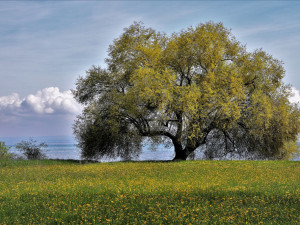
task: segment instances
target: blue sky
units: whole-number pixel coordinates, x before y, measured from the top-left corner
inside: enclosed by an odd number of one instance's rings
[[[85,71],[93,65],[99,65],[103,66],[109,44],[122,33],[123,28],[127,27],[135,21],[143,21],[145,25],[168,34],[179,31],[184,28],[208,21],[223,22],[224,26],[232,29],[232,32],[242,44],[246,44],[249,52],[260,47],[278,59],[283,60],[285,64],[286,74],[284,81],[293,85],[296,94],[294,101],[300,100],[299,92],[300,86],[300,76],[298,71],[300,47],[300,1],[294,1],[90,1],[84,1],[0,1],[0,136],[33,136],[56,135],[72,135],[72,124],[75,118],[80,112],[80,107],[72,98],[70,91],[79,75],[83,75]]]

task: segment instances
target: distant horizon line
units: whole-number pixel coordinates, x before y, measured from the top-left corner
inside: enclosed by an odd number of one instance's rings
[[[14,136],[0,136],[0,140],[2,138],[8,138],[23,137],[74,137],[74,135],[18,135]]]
[[[45,142],[58,140],[57,141],[63,140],[61,141],[68,141],[77,142],[75,136],[67,135],[53,135],[45,136],[47,135],[39,136],[34,136],[31,135],[27,136],[0,136],[0,142],[10,143],[14,142],[27,141],[31,139],[35,140],[39,142]]]

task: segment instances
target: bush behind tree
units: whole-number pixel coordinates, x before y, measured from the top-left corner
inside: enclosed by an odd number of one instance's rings
[[[0,142],[0,160],[12,159],[13,157],[13,155],[12,154],[8,152],[10,148],[11,147],[6,146],[5,142]]]
[[[43,148],[47,148],[49,146],[44,142],[42,142],[38,144],[37,141],[32,138],[31,138],[27,141],[22,141],[16,145],[16,149],[17,149],[24,154],[25,157],[30,160],[36,160],[45,159],[47,158],[45,154],[41,151],[43,151]]]

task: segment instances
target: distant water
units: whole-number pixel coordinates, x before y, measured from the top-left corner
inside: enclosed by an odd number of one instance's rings
[[[44,137],[35,137],[32,139],[37,140],[37,143],[44,142],[48,145],[44,152],[49,159],[73,159],[77,160],[81,159],[81,153],[80,149],[76,145],[76,141],[73,137],[65,136],[48,136]],[[152,151],[145,147],[142,150],[142,152],[139,157],[133,160],[138,160],[142,161],[147,160],[172,160],[174,157],[174,152],[173,148],[166,148],[163,146],[158,146],[157,151]],[[0,138],[0,141],[4,141],[7,146],[11,147],[10,152],[18,155],[22,155],[15,147],[15,145],[23,140],[28,140],[28,137],[15,137],[11,138]],[[114,161],[121,161],[121,158],[113,159],[109,158],[106,158],[99,160],[103,162]],[[201,158],[201,152],[196,152],[196,158]],[[293,159],[294,161],[300,161],[300,157]],[[298,144],[300,145],[299,141]]]
[[[74,138],[66,136],[50,137],[33,137],[34,140],[37,140],[37,143],[44,142],[49,146],[43,151],[49,159],[73,159],[77,160],[81,159],[80,154],[81,156],[81,150],[76,146],[77,142]],[[143,148],[142,152],[139,157],[134,160],[169,160],[173,159],[174,155],[173,149],[167,149],[162,146],[159,146],[156,152],[152,151],[145,147]],[[15,147],[15,145],[23,140],[27,141],[30,138],[26,137],[15,137],[13,138],[0,138],[0,141],[4,141],[7,146],[11,147],[10,152],[18,155],[22,155]],[[113,159],[109,158],[106,158],[99,160],[103,162],[114,161],[121,161],[121,158]]]

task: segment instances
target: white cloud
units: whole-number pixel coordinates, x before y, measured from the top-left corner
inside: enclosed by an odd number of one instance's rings
[[[31,94],[21,100],[17,93],[7,96],[0,97],[0,113],[4,113],[7,115],[9,114],[14,115],[18,114],[19,115],[31,113],[36,114],[79,114],[81,110],[80,106],[75,100],[70,90],[62,92],[61,93],[58,87],[50,87],[40,90],[35,94]]]
[[[20,98],[19,94],[15,93],[5,96],[0,97],[0,136],[23,136],[29,135],[33,136],[54,135],[72,135],[72,125],[76,115],[80,114],[82,108],[75,100],[70,90],[66,91],[60,91],[58,87],[49,87],[38,91],[34,94],[27,95],[25,98]]]
[[[18,94],[17,93],[13,93],[12,95],[0,97],[0,111],[6,108],[11,108],[20,107],[22,102],[20,99]]]
[[[300,91],[294,87],[291,88],[292,92],[292,95],[289,99],[291,103],[295,103],[300,104]]]

